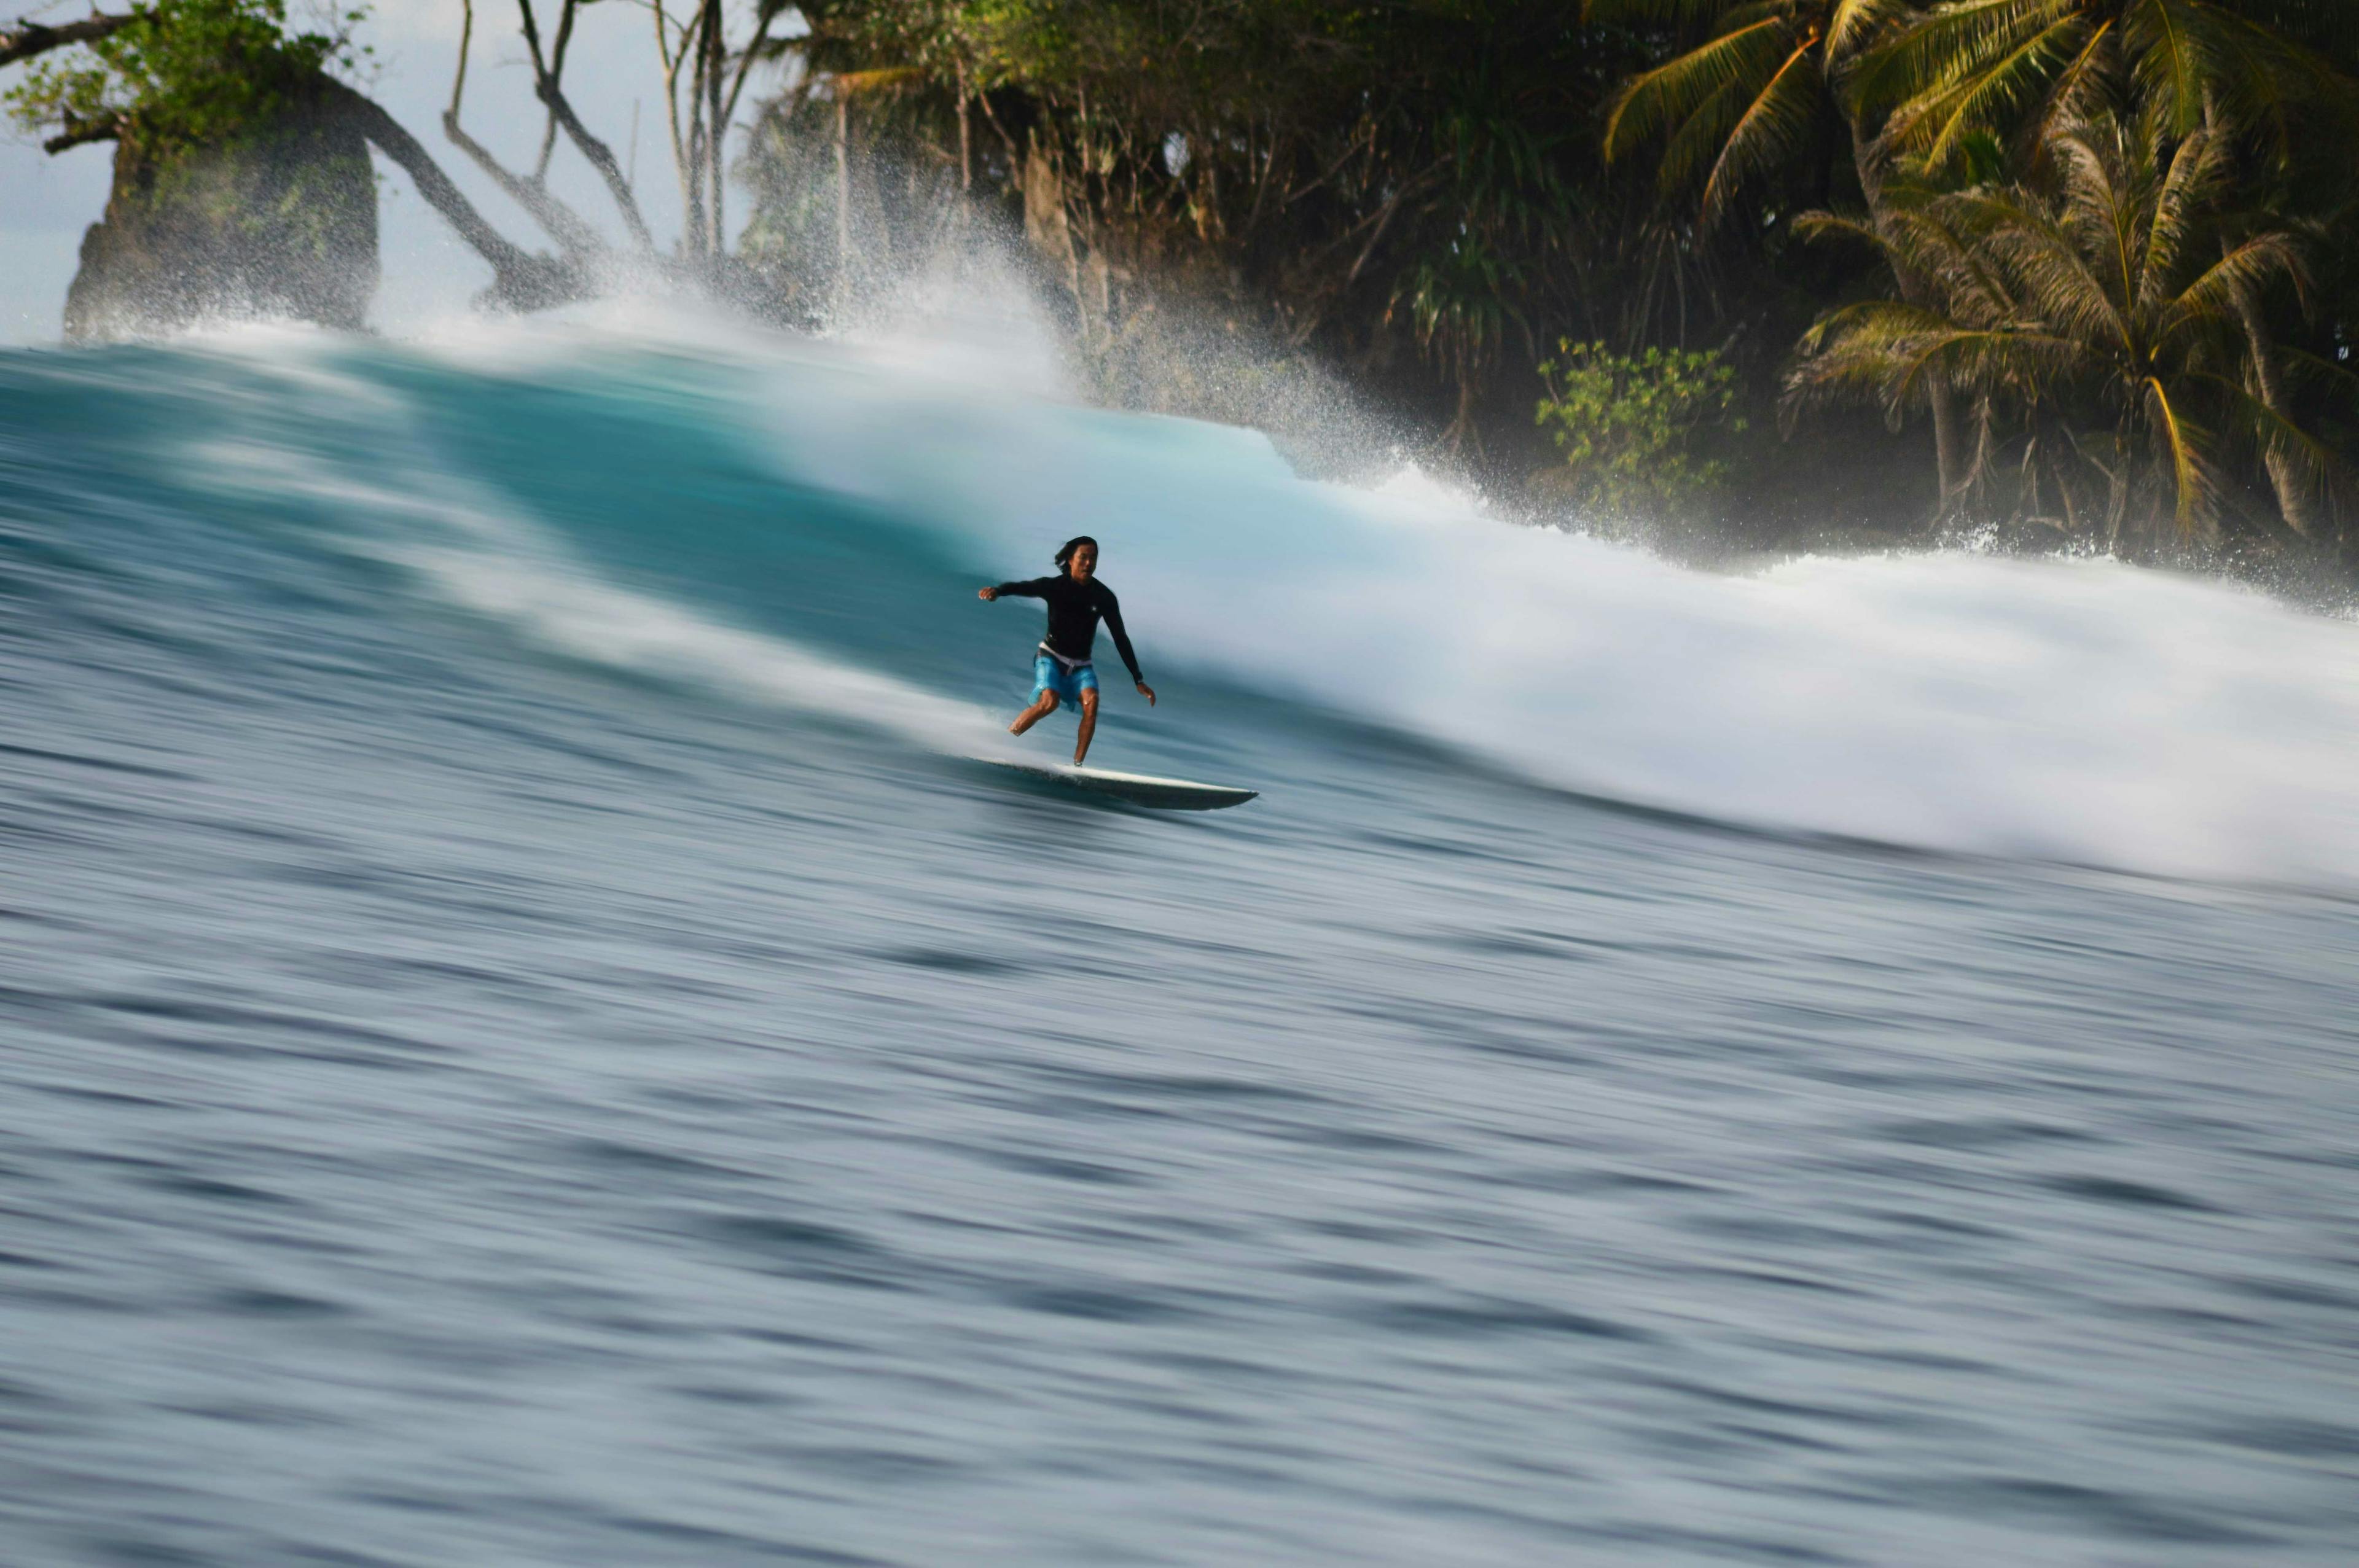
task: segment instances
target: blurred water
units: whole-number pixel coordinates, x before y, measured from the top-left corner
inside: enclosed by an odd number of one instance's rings
[[[2344,894],[2343,779],[2198,768],[2060,726],[2058,647],[2199,625],[2327,653],[2271,687],[2180,693],[2201,743],[2213,700],[2270,760],[2350,743],[2308,729],[2344,700],[2349,631],[2207,587],[1949,561],[1805,572],[1922,605],[1944,568],[1979,582],[1930,622],[1992,756],[1927,820],[2015,830],[2055,754],[2136,830],[2061,846],[2127,873],[1779,835],[1717,823],[1676,790],[1611,803],[1525,781],[1612,784],[1714,752],[1736,783],[1778,771],[1745,727],[1649,749],[1626,713],[1470,706],[1500,744],[1370,702],[1311,645],[1321,611],[1234,578],[1252,495],[1310,530],[1259,541],[1314,577],[1326,558],[1471,625],[1401,502],[1292,494],[1242,438],[1036,405],[961,402],[908,370],[591,335],[509,341],[496,358],[296,341],[0,359],[0,1547],[9,1563],[2345,1563],[2359,1535],[2359,922]],[[1112,680],[1098,761],[1260,786],[1263,800],[1202,817],[1110,809],[1015,788],[958,759],[1021,697],[1033,612],[971,597],[1093,524],[1164,703],[1150,716]],[[1571,551],[1601,615],[1633,598],[1703,638],[1771,584],[1692,578],[1575,540],[1516,540]],[[1880,838],[1922,716],[1832,690],[1866,779],[1817,774]],[[2224,831],[2201,851],[2320,892],[2167,879],[2175,826],[2273,821],[2282,839]],[[1191,471],[1214,484],[1204,547],[1102,510]],[[1985,601],[1991,638],[2006,678],[1955,651]],[[2154,760],[2158,775],[2114,797],[2098,757]],[[898,398],[906,454],[861,449]],[[1587,634],[1572,627],[1555,678],[1581,689]],[[1030,499],[976,484],[985,460],[1014,464]],[[1494,547],[1459,518],[1450,559]]]

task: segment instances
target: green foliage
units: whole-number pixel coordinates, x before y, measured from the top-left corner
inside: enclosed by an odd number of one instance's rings
[[[1611,287],[1622,272],[1651,267],[1663,287],[1628,290],[1632,310],[1668,319],[1686,305],[1669,272],[1694,265],[1669,244],[1636,260],[1645,214],[1621,223],[1600,210],[1632,207],[1637,181],[1604,173],[1594,156],[1598,108],[1640,49],[1630,29],[1589,27],[1561,0],[815,0],[799,7],[812,31],[791,45],[814,81],[842,82],[855,106],[853,134],[896,135],[886,98],[935,100],[935,159],[1000,196],[1024,196],[1029,219],[1061,202],[1078,244],[1120,276],[1183,278],[1230,310],[1253,297],[1288,346],[1375,367],[1382,395],[1429,407],[1451,398],[1447,445],[1482,451],[1481,400],[1561,331],[1635,340]],[[758,146],[787,192],[797,159],[785,138]],[[1019,189],[1035,155],[1054,172],[1054,192]]]
[[[1727,481],[1728,464],[1701,451],[1708,431],[1743,432],[1747,421],[1734,413],[1738,398],[1737,374],[1718,350],[1683,351],[1649,348],[1636,356],[1613,352],[1603,343],[1562,341],[1558,357],[1538,366],[1549,391],[1536,408],[1536,422],[1547,428],[1565,458],[1566,470],[1551,487],[1585,510],[1615,518],[1670,516],[1709,496]]]
[[[2036,513],[2114,520],[2124,535],[2267,526],[2266,500],[2307,490],[2322,517],[2331,444],[2358,452],[2359,406],[2328,386],[2336,360],[2359,335],[2359,208],[2344,165],[2359,131],[2359,0],[806,0],[805,81],[842,82],[862,135],[1032,223],[1089,331],[1121,335],[1126,304],[1176,281],[1212,297],[1219,316],[1355,375],[1378,402],[1440,426],[1444,442],[1484,463],[1538,463],[1550,436],[1565,455],[1549,480],[1595,507],[1640,512],[1684,505],[1722,478],[1738,408],[1767,387],[1766,363],[1697,360],[1670,345],[1791,343],[1838,301],[1860,305],[1808,342],[1809,402],[1842,390],[1897,415],[1934,414],[1946,487],[1922,486],[1926,513],[2004,509],[1995,467],[2038,448]],[[825,265],[833,91],[816,88],[829,114],[788,124],[759,152],[785,178],[762,242],[809,231],[807,276]],[[2066,133],[2102,121],[2142,127],[2109,166]],[[1537,428],[1523,422],[1522,373],[1557,342]],[[2091,293],[2072,278],[2145,255],[2136,283]],[[1849,229],[1864,244],[1804,247],[1801,229]],[[1864,208],[1851,224],[1796,222],[1807,207]],[[1913,503],[1870,480],[1881,523]],[[1813,496],[1763,497],[1795,517],[1823,513]],[[2201,154],[2172,184],[2166,165],[2196,137]],[[2082,211],[2115,212],[2112,252]],[[2229,272],[2188,296],[2194,278],[2232,254]]]
[[[1706,18],[1701,40],[1625,81],[1607,114],[1604,151],[1618,158],[1636,141],[1658,137],[1666,144],[1658,177],[1667,196],[1700,189],[1703,222],[1716,222],[1742,191],[1826,152],[1831,84],[1839,81],[1858,50],[1887,26],[1904,0],[1756,0],[1741,5],[1691,5],[1686,0],[1587,0],[1587,14],[1614,20],[1678,23],[1695,14]]]
[[[1958,157],[1974,131],[2016,131],[2034,158],[2062,126],[2125,93],[2175,136],[2188,135],[2208,118],[2225,118],[2268,142],[2278,157],[2294,157],[2304,130],[2344,142],[2358,127],[2343,69],[2359,42],[2353,7],[2338,0],[1950,0],[1913,6],[1863,57],[1854,85],[1864,104],[1891,113],[1886,131],[1892,141],[1939,166]]]
[[[1983,447],[1972,481],[1986,509],[2120,540],[2215,541],[2254,487],[2238,479],[2266,466],[2293,522],[2302,496],[2339,491],[2345,465],[2273,393],[2279,369],[2252,324],[2268,290],[2307,281],[2308,252],[2299,234],[2239,208],[2231,135],[2208,128],[2174,139],[2165,106],[2130,123],[2107,113],[2060,126],[2049,151],[2057,178],[1912,199],[1888,211],[1880,228],[1821,219],[1875,244],[1919,285],[1916,300],[1871,300],[1830,312],[1805,340],[1790,384],[1799,402],[1874,398],[1896,418],[1940,380],[1973,400]],[[2348,375],[2321,365],[2322,378],[2349,384]]]
[[[13,120],[28,129],[114,122],[145,156],[162,166],[191,148],[221,146],[273,119],[321,72],[332,68],[356,70],[369,50],[352,42],[348,31],[288,33],[285,0],[166,0],[136,11],[141,22],[82,46],[85,52],[38,62],[5,96]],[[341,17],[346,30],[365,16],[356,8]]]

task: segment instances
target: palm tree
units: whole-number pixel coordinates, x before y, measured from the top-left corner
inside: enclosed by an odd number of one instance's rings
[[[2240,459],[2273,459],[2311,489],[2343,482],[2335,454],[2263,395],[2264,370],[2244,322],[2241,305],[2275,282],[2306,287],[2308,268],[2298,235],[2282,227],[2239,234],[2229,203],[2234,166],[2228,134],[2206,124],[2174,138],[2165,106],[2128,122],[2108,112],[2063,124],[2053,140],[2054,189],[1988,184],[1950,194],[1911,193],[1880,226],[1814,214],[1810,228],[1855,233],[1932,285],[1933,303],[1874,300],[1831,312],[1808,333],[1788,382],[1789,406],[1872,397],[1895,416],[1944,382],[1970,398],[1981,438],[1973,481],[1993,483],[2001,445],[2016,446],[2019,510],[2044,514],[2052,491],[2070,527],[2102,525],[2106,535],[2216,539],[2239,494]],[[2349,385],[2348,374],[2318,360],[2297,360],[2305,373]]]
[[[1639,142],[1660,136],[1667,142],[1659,178],[1668,192],[1701,184],[1701,215],[1707,226],[1718,220],[1742,188],[1780,167],[1794,165],[1809,153],[1830,111],[1842,111],[1837,82],[1853,59],[1905,8],[1906,0],[1585,0],[1584,16],[1593,21],[1701,27],[1705,40],[1626,81],[1608,110],[1603,152],[1613,162]]]
[[[1850,138],[1854,163],[1872,222],[1883,220],[1887,169],[1883,146],[1861,115],[1862,99],[1847,90],[1845,77],[1861,55],[1898,24],[1915,0],[1586,0],[1585,13],[1591,19],[1698,26],[1708,34],[1705,41],[1626,82],[1609,110],[1603,151],[1610,161],[1645,137],[1667,138],[1660,177],[1666,190],[1684,189],[1702,176],[1701,222],[1709,229],[1738,191],[1777,167],[1798,162],[1831,114],[1840,116]],[[1963,431],[1947,384],[1936,382],[1926,396],[1935,437],[1939,497],[1933,515],[1937,521],[1953,512],[1965,469]],[[1905,298],[1918,299],[1925,290],[1903,261],[1896,260],[1896,275]]]
[[[1943,0],[1888,33],[1863,54],[1851,78],[1863,102],[1888,114],[1882,135],[1897,152],[1929,174],[1955,169],[1977,138],[2011,134],[2021,166],[2038,170],[2059,126],[2127,97],[2170,135],[2232,131],[2247,178],[2306,180],[2314,188],[2332,188],[2347,176],[2333,161],[2359,137],[2359,10],[2348,0]],[[2281,361],[2256,292],[2240,290],[2234,302],[2262,397],[2280,416],[2289,408]],[[2272,450],[2265,462],[2283,515],[2299,530],[2310,523],[2310,489],[2287,455]]]
[[[2188,135],[2207,120],[2267,132],[2280,155],[2290,152],[2295,113],[2324,109],[2345,134],[2353,129],[2354,83],[2342,67],[2359,50],[2359,6],[2347,0],[1942,0],[1891,31],[1860,56],[1854,78],[1864,102],[1892,111],[1886,135],[1934,167],[1951,161],[1973,132],[2016,133],[2034,156],[2058,126],[2095,111],[2114,82],[2125,81],[2172,135]]]

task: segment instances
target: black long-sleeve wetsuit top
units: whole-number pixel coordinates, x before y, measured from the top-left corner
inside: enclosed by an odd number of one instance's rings
[[[1078,581],[1066,572],[1055,576],[998,584],[995,594],[1045,600],[1049,622],[1043,647],[1069,662],[1090,661],[1097,625],[1102,617],[1135,684],[1143,684],[1143,676],[1124,624],[1115,594],[1094,577]]]

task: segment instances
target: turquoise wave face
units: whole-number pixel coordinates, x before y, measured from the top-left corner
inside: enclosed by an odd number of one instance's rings
[[[1148,715],[1110,703],[1107,765],[1183,768],[1264,737],[1312,780],[1340,770],[1305,734],[1361,726],[1548,787],[1762,828],[2234,881],[2359,885],[2359,689],[2350,679],[2359,631],[2232,588],[2092,562],[2028,562],[1951,555],[1782,562],[1747,573],[1698,574],[1587,537],[1510,527],[1411,469],[1362,489],[1299,480],[1257,433],[1093,410],[838,344],[510,326],[430,349],[260,334],[183,348],[9,357],[0,384],[33,513],[100,514],[121,531],[198,519],[152,547],[288,553],[393,569],[381,614],[465,613],[526,656],[560,655],[877,730],[929,752],[972,752],[1026,690],[1036,609],[975,602],[975,585],[1045,571],[1059,540],[1095,534],[1150,673],[1176,677],[1177,706]]]
[[[1706,578],[1586,539],[1510,531],[1414,474],[1373,492],[1301,482],[1252,433],[1107,416],[844,346],[541,324],[425,348],[255,334],[181,346],[0,358],[0,1553],[14,1562],[1106,1564],[1772,1562],[2343,1563],[2351,1537],[2354,914],[2343,897],[2071,869],[2055,859],[2331,884],[2349,870],[2349,629],[2200,582],[1964,557],[1816,562]],[[1070,722],[1011,744],[1038,611],[973,597],[1083,527],[1099,535],[1162,704],[1112,686],[1096,761],[1263,789],[1223,814],[1147,813],[1016,787],[967,752],[1062,755]],[[2020,856],[1899,853],[1860,837]]]

